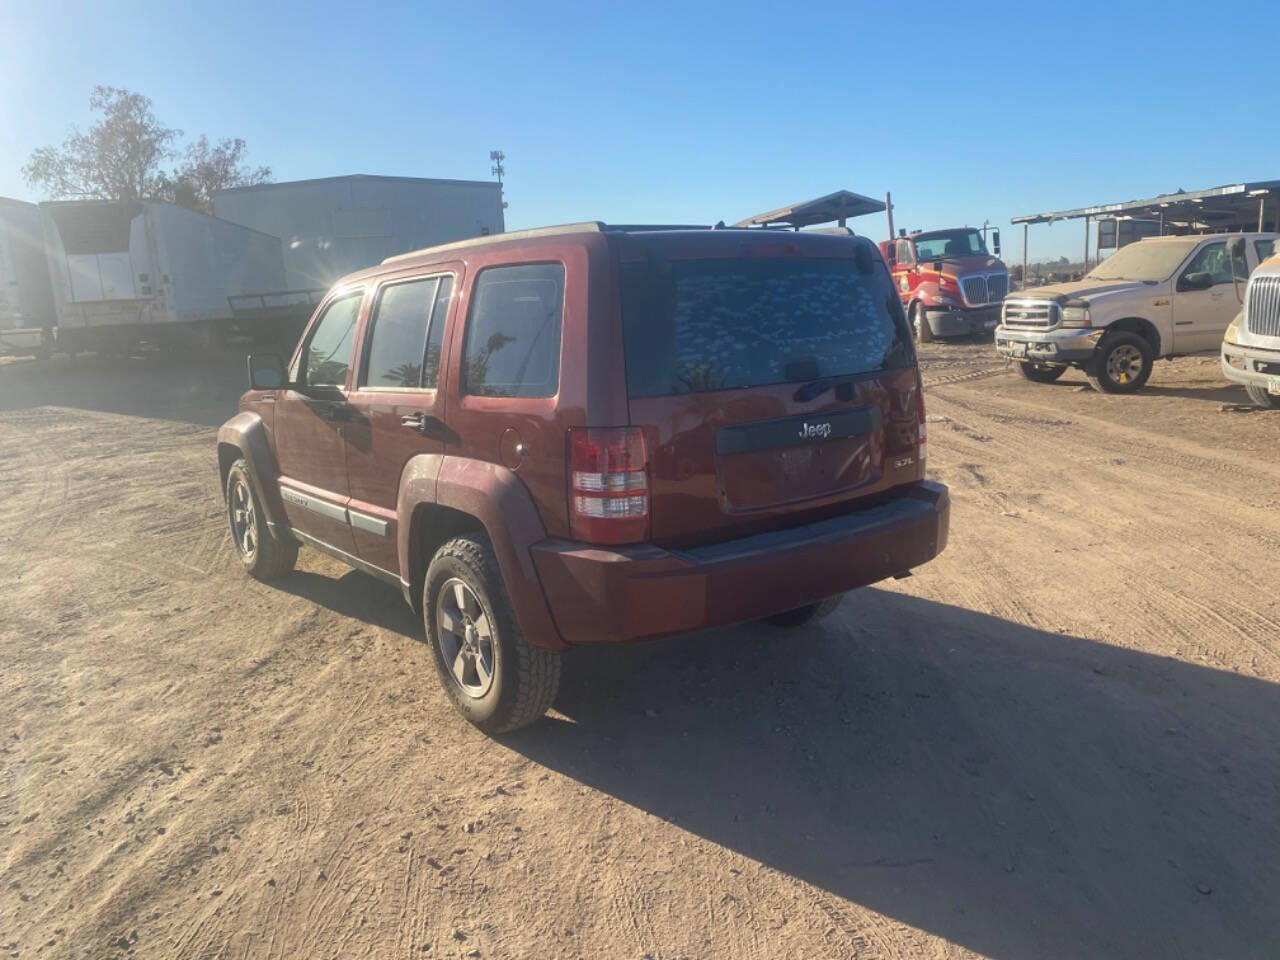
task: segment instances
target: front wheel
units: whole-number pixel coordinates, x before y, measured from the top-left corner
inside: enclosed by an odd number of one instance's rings
[[[917,302],[912,309],[911,320],[914,333],[918,342],[923,343],[933,342],[935,338],[927,317],[924,306],[921,302]]]
[[[561,667],[559,654],[530,644],[524,638],[506,592],[492,547],[482,535],[462,535],[443,544],[430,562],[424,585],[423,608],[427,634],[440,680],[457,710],[469,721],[488,734],[504,733],[533,723],[551,707],[559,686]]]
[[[1151,346],[1146,339],[1134,333],[1121,331],[1104,336],[1086,370],[1086,374],[1094,388],[1102,392],[1117,394],[1137,392],[1147,381],[1152,371],[1154,357]]]
[[[294,541],[281,541],[274,536],[267,525],[260,503],[253,489],[244,459],[238,459],[231,467],[228,473],[225,493],[231,534],[241,564],[250,575],[261,580],[270,580],[291,571],[297,562],[298,544]]]
[[[1017,365],[1019,372],[1024,379],[1039,383],[1049,383],[1057,381],[1065,372],[1067,367],[1059,365],[1052,365],[1028,361],[1018,361]]]
[[[1252,402],[1258,407],[1265,409],[1280,409],[1280,396],[1270,394],[1265,388],[1250,384],[1246,384],[1245,389]]]

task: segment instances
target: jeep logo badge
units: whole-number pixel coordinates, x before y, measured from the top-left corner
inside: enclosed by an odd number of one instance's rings
[[[802,439],[826,438],[830,436],[832,428],[830,422],[825,422],[817,424],[813,424],[802,422],[798,436]]]

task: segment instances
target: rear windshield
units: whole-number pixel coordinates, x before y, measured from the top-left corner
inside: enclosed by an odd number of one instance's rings
[[[854,260],[792,259],[691,260],[626,263],[621,265],[621,293],[629,395],[639,397],[723,390],[858,374],[907,366],[912,362],[904,325],[894,317],[902,310],[884,269],[879,263],[863,274]]]

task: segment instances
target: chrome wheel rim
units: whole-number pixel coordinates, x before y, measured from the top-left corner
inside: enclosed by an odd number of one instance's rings
[[[487,695],[492,686],[496,667],[496,648],[490,619],[472,589],[460,579],[451,578],[441,586],[436,604],[437,643],[446,669],[456,686],[471,699],[479,699]]]
[[[249,557],[254,555],[257,545],[256,515],[252,496],[247,484],[243,479],[237,479],[233,485],[229,501],[230,519],[233,537],[238,551],[242,556]]]
[[[1107,359],[1107,373],[1114,382],[1121,384],[1127,384],[1137,379],[1141,372],[1143,365],[1142,353],[1134,346],[1130,344],[1121,344],[1111,351]]]

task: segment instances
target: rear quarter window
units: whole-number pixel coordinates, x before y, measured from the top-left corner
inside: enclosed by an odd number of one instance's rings
[[[565,272],[559,263],[487,268],[477,275],[472,291],[463,352],[462,390],[466,394],[503,397],[549,397],[557,394]]]
[[[910,366],[912,358],[898,299],[879,257],[869,269],[852,259],[767,259],[651,261],[621,264],[621,292],[629,395],[636,397],[724,390],[858,374]]]

